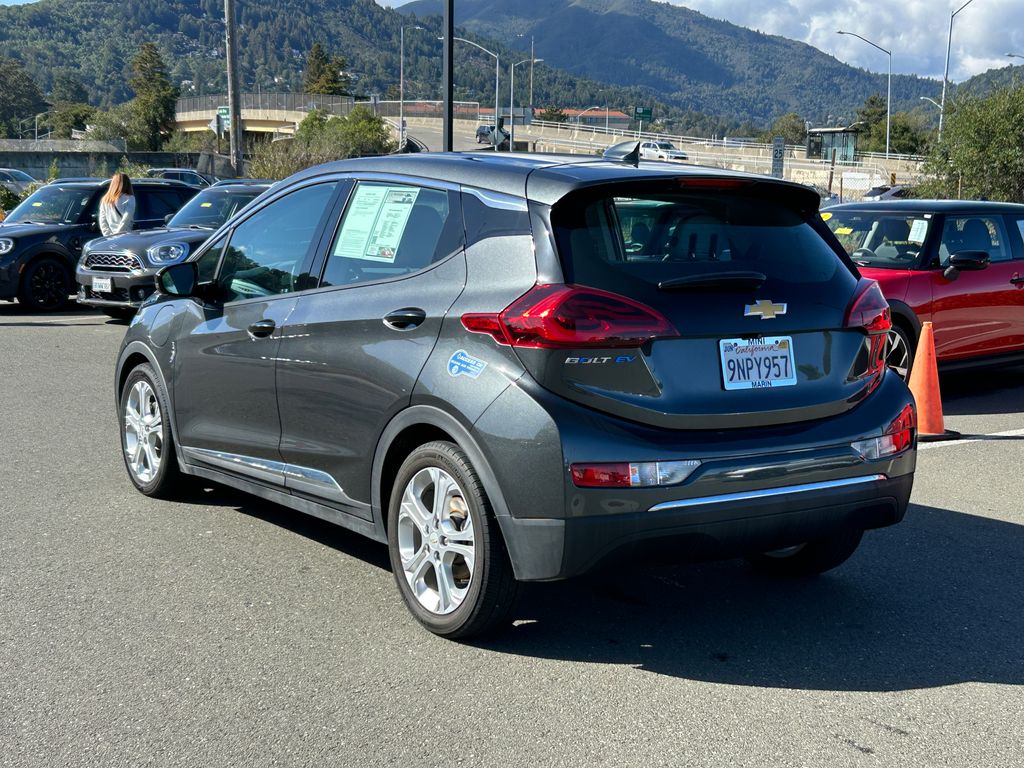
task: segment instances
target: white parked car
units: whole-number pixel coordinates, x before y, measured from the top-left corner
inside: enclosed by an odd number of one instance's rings
[[[685,152],[675,147],[671,142],[665,141],[645,141],[641,143],[640,155],[642,159],[661,160],[687,160],[688,158]]]

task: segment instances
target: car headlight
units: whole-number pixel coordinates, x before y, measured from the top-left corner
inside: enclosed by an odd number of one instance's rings
[[[161,263],[159,264],[174,262],[185,258],[189,253],[189,246],[185,244],[175,243],[167,243],[150,247],[147,251],[147,256],[152,263]]]
[[[0,256],[5,255],[9,253],[14,249],[15,245],[15,241],[10,238],[0,238]]]

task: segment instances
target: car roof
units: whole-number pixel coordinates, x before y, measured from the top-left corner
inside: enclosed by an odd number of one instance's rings
[[[95,189],[105,186],[110,182],[110,178],[88,177],[73,177],[66,179],[59,178],[49,182],[50,186],[55,185],[75,187],[86,189]],[[149,178],[145,177],[142,178],[131,178],[132,186],[157,187],[167,187],[179,189],[196,190],[196,187],[177,180]]]
[[[221,188],[227,186],[271,186],[275,184],[274,180],[258,179],[224,179],[218,181],[211,185],[211,188]]]
[[[662,180],[690,176],[754,181],[785,186],[817,198],[817,194],[802,185],[775,179],[767,176],[700,166],[642,160],[638,167],[593,155],[571,155],[492,152],[451,152],[447,153],[420,153],[341,160],[308,169],[292,177],[291,182],[328,174],[348,172],[382,173],[441,181],[484,189],[530,199],[550,205],[574,190],[598,184],[647,180]]]
[[[847,203],[831,206],[828,210],[832,212],[847,210],[855,210],[883,212],[908,212],[935,213],[973,211],[981,213],[987,212],[994,213],[1009,212],[1019,214],[1024,213],[1024,204],[1004,202],[963,200],[893,199],[889,200]]]

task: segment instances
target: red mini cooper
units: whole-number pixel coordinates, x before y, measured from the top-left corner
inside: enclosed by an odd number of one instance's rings
[[[893,323],[887,353],[888,364],[905,378],[909,375],[922,321],[933,321],[938,362],[943,369],[980,364],[1024,361],[1024,205],[967,201],[903,200],[835,205],[821,214],[865,277],[877,280],[892,308]]]

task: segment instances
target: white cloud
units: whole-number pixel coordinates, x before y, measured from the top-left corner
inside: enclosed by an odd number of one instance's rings
[[[949,14],[963,4],[963,0],[775,0],[668,0],[711,16],[765,32],[804,41],[848,63],[876,72],[885,72],[889,64],[886,55],[854,37],[836,35],[838,29],[854,32],[891,51],[893,72],[942,78],[949,25]],[[1006,58],[1007,51],[1024,55],[1024,0],[975,0],[955,18],[950,59],[950,79],[959,81],[989,69],[1022,62]]]

